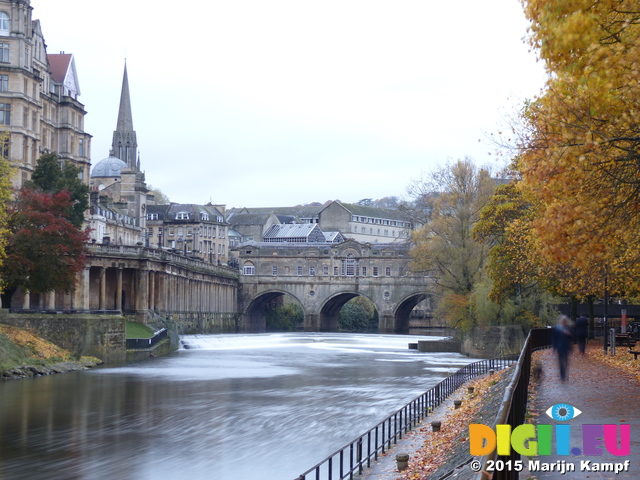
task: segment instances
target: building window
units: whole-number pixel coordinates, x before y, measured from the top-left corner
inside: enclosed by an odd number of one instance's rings
[[[327,266],[323,266],[323,274],[324,276],[328,276],[329,274],[329,267]]]
[[[4,12],[0,12],[0,35],[9,35],[9,18],[8,14]]]
[[[180,212],[176,214],[176,219],[179,220],[188,220],[189,218],[189,213],[184,212]]]
[[[310,266],[309,269],[309,276],[315,276],[315,268],[314,266]]]
[[[342,265],[342,275],[350,276],[354,276],[355,272],[355,268],[356,264],[355,259],[353,254],[348,254],[346,260],[341,261]]]
[[[277,276],[278,274],[278,267],[276,266],[272,266],[272,276]]]
[[[391,276],[391,267],[387,267],[386,266],[385,271],[386,276]]]
[[[11,108],[11,104],[5,103],[0,103],[0,124],[3,125],[9,125],[11,124],[10,119]]]
[[[0,43],[0,62],[7,63],[9,63],[10,60],[9,55],[9,44],[4,43]]]
[[[367,274],[367,267],[362,267],[362,276],[366,276]]]
[[[297,269],[297,274],[298,276],[302,276],[303,274],[303,268],[302,266],[298,266]]]
[[[84,139],[80,138],[78,141],[78,153],[79,157],[84,157]]]
[[[243,265],[243,275],[254,275],[255,273],[255,268],[253,264],[254,263],[248,262]]]
[[[0,75],[0,91],[5,91],[5,92],[9,90],[8,82],[9,80],[9,76],[7,75]]]
[[[373,276],[376,277],[378,276],[378,267],[373,267]]]
[[[336,276],[340,275],[339,274],[339,270],[337,266],[334,266],[334,271],[333,275]]]

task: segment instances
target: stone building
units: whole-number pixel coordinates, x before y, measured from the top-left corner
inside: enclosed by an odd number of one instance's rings
[[[410,218],[402,212],[397,210],[342,203],[338,201],[333,201],[324,207],[319,213],[319,223],[321,228],[326,231],[339,230],[345,237],[353,239],[359,242],[372,243],[401,243],[409,241],[414,226]]]
[[[29,180],[41,154],[47,152],[56,152],[61,161],[69,160],[81,169],[81,176],[87,183],[89,176],[91,135],[84,131],[84,118],[86,114],[83,104],[78,101],[80,90],[73,54],[68,53],[48,54],[39,19],[33,21],[30,0],[0,0],[0,131],[8,135],[0,140],[0,150],[16,168],[12,180],[14,187],[20,187]]]
[[[266,208],[253,208],[231,209],[229,221],[233,228],[243,234],[243,241],[263,241],[263,235],[276,221],[281,224],[318,224],[322,231],[326,232],[339,231],[345,238],[349,238],[366,243],[401,243],[409,241],[412,230],[416,227],[410,217],[403,212],[398,210],[373,207],[344,203],[337,200],[327,202],[323,205],[318,203],[303,206]],[[251,228],[247,223],[251,221]]]
[[[276,214],[272,211],[250,213],[245,209],[238,211],[229,211],[228,221],[232,229],[241,235],[240,243],[250,241],[262,241],[265,233],[274,225],[278,225],[282,223]]]
[[[173,203],[169,205],[148,205],[146,221],[147,229],[147,246],[178,252],[191,257],[197,257],[210,263],[223,264],[228,263],[229,245],[229,226],[225,220],[225,210],[223,205],[203,205]]]
[[[90,235],[93,241],[103,243],[114,243],[122,245],[148,244],[146,225],[146,211],[149,200],[149,191],[145,182],[145,173],[141,172],[136,133],[133,127],[131,103],[126,65],[125,64],[118,116],[110,153],[108,157],[96,163],[91,172],[90,187],[91,187],[90,212],[88,223],[92,230]]]

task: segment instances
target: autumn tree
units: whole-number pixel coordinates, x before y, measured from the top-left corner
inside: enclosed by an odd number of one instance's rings
[[[2,264],[6,254],[5,249],[8,234],[7,223],[7,219],[8,215],[7,208],[11,193],[11,168],[7,158],[0,154],[0,267]],[[2,286],[2,278],[0,275],[0,291]]]
[[[154,196],[154,201],[156,205],[169,205],[171,202],[169,197],[163,192],[160,189],[150,185],[148,187],[149,193],[153,194]]]
[[[517,165],[525,186],[540,203],[539,214],[532,224],[540,244],[540,254],[543,258],[568,265],[571,271],[608,278],[610,288],[621,295],[640,292],[640,175],[637,170],[640,159],[640,53],[640,7],[637,1],[623,0],[522,0],[526,15],[532,21],[529,41],[546,65],[549,77],[544,93],[525,107],[522,117],[523,122],[516,132],[519,154]]]
[[[68,161],[61,162],[56,153],[46,153],[41,156],[32,174],[31,181],[26,184],[30,188],[40,188],[44,193],[55,194],[64,190],[68,191],[70,199],[67,216],[76,227],[80,228],[83,224],[85,211],[89,208],[89,187],[81,180],[79,176],[81,169]]]
[[[475,286],[484,275],[489,246],[472,238],[472,230],[480,215],[481,210],[489,199],[496,183],[487,170],[476,167],[471,159],[465,158],[435,171],[420,187],[421,199],[431,213],[424,226],[415,231],[412,238],[414,245],[411,251],[412,260],[411,265],[412,270],[423,273],[433,279],[437,295],[440,299],[441,311],[448,316],[451,323],[456,324],[473,319],[469,303],[470,296]]]
[[[38,294],[61,289],[66,292],[74,290],[76,274],[85,267],[85,249],[84,244],[88,238],[88,232],[79,230],[69,219],[68,212],[71,204],[69,192],[65,191],[54,194],[44,193],[38,190],[23,188],[8,207],[8,231],[5,262],[0,267],[0,275],[6,288],[3,300],[8,301],[18,287]]]

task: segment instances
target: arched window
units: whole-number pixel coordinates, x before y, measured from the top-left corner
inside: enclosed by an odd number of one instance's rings
[[[245,262],[243,266],[243,275],[254,275],[255,273],[255,268],[253,263],[251,262]]]
[[[356,259],[352,253],[347,254],[346,259],[341,261],[341,275],[346,276],[355,276]]]
[[[4,12],[0,12],[0,35],[9,35],[10,28],[9,23],[10,25],[8,14]]]

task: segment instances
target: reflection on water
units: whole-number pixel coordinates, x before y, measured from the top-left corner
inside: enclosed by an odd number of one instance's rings
[[[172,355],[125,367],[102,369],[0,383],[0,479],[183,479],[286,479],[292,479],[472,359],[456,354],[420,354],[406,347],[417,338],[405,336],[319,334],[268,334],[264,335],[227,335],[183,337],[183,348]]]

